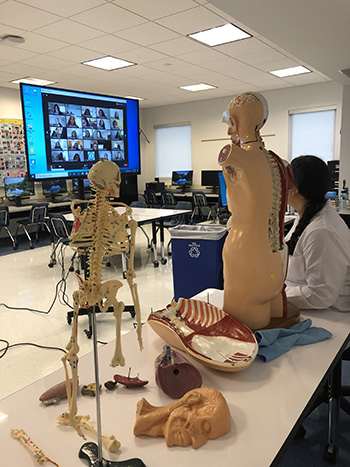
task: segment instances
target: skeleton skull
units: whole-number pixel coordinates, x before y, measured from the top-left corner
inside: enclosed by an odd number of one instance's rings
[[[88,178],[91,183],[99,189],[105,191],[107,196],[119,197],[120,186],[121,182],[121,176],[120,171],[118,165],[111,161],[107,160],[101,160],[94,165],[90,170],[88,174]]]
[[[195,450],[201,446],[209,439],[215,439],[226,434],[230,430],[231,424],[231,418],[229,408],[225,399],[219,391],[213,388],[199,388],[190,391],[179,400],[164,407],[156,407],[152,406],[143,398],[138,404],[136,422],[134,428],[134,434],[137,436],[141,435],[156,436],[164,436],[166,441],[167,446],[180,446],[185,447],[191,444]]]

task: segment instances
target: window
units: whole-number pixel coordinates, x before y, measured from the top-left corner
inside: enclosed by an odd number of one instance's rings
[[[155,130],[155,140],[156,162],[156,177],[162,177],[169,178],[172,176],[172,172],[178,170],[192,170],[191,139],[191,125],[185,124],[176,126],[156,127]]]
[[[330,109],[301,112],[289,112],[290,136],[289,160],[301,155],[314,155],[322,159],[326,162],[334,159],[335,129],[335,108]]]

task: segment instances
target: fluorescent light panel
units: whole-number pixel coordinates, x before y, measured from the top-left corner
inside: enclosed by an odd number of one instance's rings
[[[196,84],[187,86],[183,86],[179,88],[182,89],[193,92],[202,91],[216,88],[216,86],[208,85],[209,84],[199,83],[201,84]]]
[[[251,37],[252,36],[239,28],[230,23],[221,26],[202,31],[196,33],[190,34],[188,36],[198,41],[206,44],[210,46],[215,46]]]
[[[82,64],[110,71],[117,69],[131,66],[136,65],[135,63],[120,59],[110,56],[107,56],[97,59],[85,62]]]
[[[295,67],[287,68],[278,70],[270,71],[269,72],[269,73],[281,78],[298,75],[300,74],[309,73],[312,71],[303,66],[297,66]]]
[[[43,86],[46,85],[55,84],[55,82],[50,81],[42,79],[27,77],[19,79],[11,81],[10,82],[10,83],[15,84],[21,84],[19,83],[28,84],[39,85]]]
[[[146,100],[146,98],[131,96],[125,96],[126,98],[133,99],[141,101]]]

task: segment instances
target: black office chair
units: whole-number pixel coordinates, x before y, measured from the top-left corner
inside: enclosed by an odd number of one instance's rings
[[[61,247],[69,245],[70,226],[64,216],[60,214],[54,213],[48,215],[48,219],[51,236],[51,244],[52,248],[49,262],[48,267],[52,268],[57,262],[56,256],[57,250]],[[74,253],[71,260],[71,265],[69,269],[71,272],[75,270],[79,275],[79,267],[74,268],[74,263],[77,253]]]
[[[155,208],[159,208],[160,206],[158,202],[156,194],[154,190],[146,189],[144,192],[143,196],[145,200],[147,207]]]
[[[204,192],[200,191],[192,192],[192,201],[193,209],[191,217],[191,225],[196,218],[197,222],[203,222],[201,221],[209,220],[212,214],[212,210],[209,204],[206,196]]]
[[[4,206],[0,207],[0,232],[2,228],[4,228],[11,240],[13,245],[13,249],[16,250],[17,248],[17,244],[9,229],[10,220],[9,213],[9,209],[7,206]]]
[[[133,201],[132,203],[131,201],[130,207],[136,207],[143,208],[147,208],[146,203],[142,201]],[[138,226],[144,234],[147,240],[147,247],[150,248],[151,248],[151,244],[150,239],[148,235],[144,229],[143,226],[139,225]]]
[[[338,448],[336,444],[336,437],[338,428],[339,410],[340,409],[344,410],[350,417],[350,401],[345,398],[350,397],[350,386],[341,386],[342,361],[350,361],[350,347],[343,352],[341,361],[336,365],[329,379],[323,387],[318,392],[313,404],[304,416],[304,420],[320,405],[323,403],[328,403],[328,412],[329,416],[328,425],[328,441],[324,449],[324,454],[323,456],[326,461],[332,464],[336,463]],[[306,433],[306,429],[301,425],[296,435],[297,438],[303,438]]]
[[[39,241],[39,233],[40,229],[44,227],[50,235],[50,231],[46,221],[47,217],[48,203],[38,203],[32,205],[30,210],[28,220],[22,220],[18,221],[18,223],[15,235],[15,241],[18,246],[18,233],[21,227],[22,227],[29,241],[30,248],[32,249],[34,248],[31,237],[28,232],[27,228],[31,226],[36,226],[36,240]]]
[[[176,203],[175,197],[173,193],[169,191],[165,190],[161,192],[161,204],[162,208],[166,207],[167,208],[175,209]]]
[[[164,228],[168,229],[176,226],[184,224],[188,224],[188,215],[184,214],[180,214],[182,215],[174,216],[168,220],[165,220],[163,223]],[[175,209],[182,210],[191,210],[191,203],[186,201],[180,201],[175,204]],[[167,245],[167,255],[171,257],[170,247],[171,241],[171,237]]]

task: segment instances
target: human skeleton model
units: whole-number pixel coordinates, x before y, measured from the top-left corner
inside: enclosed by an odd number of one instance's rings
[[[283,290],[288,258],[287,249],[283,242],[283,230],[287,193],[292,184],[292,172],[275,153],[266,150],[259,133],[260,129],[266,121],[268,113],[266,100],[260,94],[246,93],[232,99],[224,115],[224,121],[229,124],[228,134],[231,135],[232,143],[221,150],[218,161],[222,167],[227,189],[228,207],[231,214],[231,227],[223,249],[224,275],[224,311],[254,330],[267,326],[271,318],[283,316],[287,308],[286,296]]]
[[[79,347],[77,341],[77,329],[79,308],[88,308],[97,305],[102,312],[113,306],[116,320],[116,347],[111,363],[113,367],[118,365],[125,366],[125,361],[121,347],[121,318],[124,308],[124,303],[117,300],[116,295],[119,289],[123,284],[118,280],[110,280],[102,283],[102,260],[105,255],[130,253],[129,264],[126,274],[126,278],[130,288],[137,321],[137,333],[140,349],[142,348],[140,308],[137,287],[133,280],[136,276],[134,270],[134,259],[135,237],[137,222],[129,217],[132,213],[131,208],[122,203],[108,202],[105,198],[109,196],[118,197],[121,178],[118,166],[110,161],[100,161],[93,166],[89,172],[88,178],[95,193],[87,208],[82,211],[78,205],[87,201],[73,200],[71,207],[75,219],[70,239],[70,246],[79,252],[87,254],[88,272],[88,277],[84,280],[78,276],[79,288],[73,294],[74,305],[72,331],[70,341],[66,347],[68,351],[62,359],[65,371],[69,411],[59,416],[58,420],[60,424],[72,426],[85,439],[81,426],[93,431],[97,430],[88,422],[89,416],[77,416],[78,364],[78,357]],[[102,436],[102,440],[109,450],[115,451],[120,448],[120,443],[113,437]],[[67,363],[71,366],[72,380],[72,388],[69,382]],[[121,215],[115,208],[125,208]],[[130,241],[128,236],[127,225],[130,229]]]

